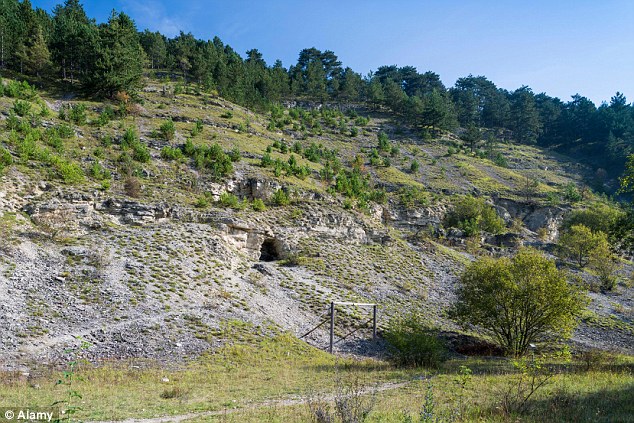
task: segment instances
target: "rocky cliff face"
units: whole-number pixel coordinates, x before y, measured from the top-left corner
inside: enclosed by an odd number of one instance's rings
[[[471,256],[438,243],[445,236],[461,237],[441,226],[448,208],[445,204],[409,210],[395,203],[375,207],[366,214],[348,211],[333,202],[306,195],[291,208],[274,208],[258,213],[216,208],[204,211],[164,202],[138,201],[95,193],[52,188],[44,184],[31,187],[25,178],[15,174],[0,192],[0,204],[5,216],[16,216],[0,252],[0,366],[11,367],[34,360],[46,362],[59,360],[67,346],[80,337],[93,343],[93,358],[146,357],[160,359],[183,358],[223,344],[223,327],[233,320],[250,322],[254,328],[290,331],[298,335],[316,326],[331,300],[379,302],[383,324],[391,313],[408,308],[423,308],[431,319],[449,330],[454,326],[445,317],[447,307],[452,303],[457,276]],[[545,227],[552,240],[564,212],[562,208],[533,206],[496,198],[497,211],[505,220],[522,219],[528,232],[484,238],[484,242],[507,250],[528,239],[535,242],[534,232]],[[238,178],[218,186],[215,195],[230,191],[244,198],[268,198],[281,185],[265,179]],[[363,323],[363,310],[352,309],[340,312],[339,331]],[[310,334],[308,341],[322,346],[327,338],[322,329]],[[363,344],[353,340],[340,346],[351,351]],[[620,337],[615,346],[620,347],[630,338]]]

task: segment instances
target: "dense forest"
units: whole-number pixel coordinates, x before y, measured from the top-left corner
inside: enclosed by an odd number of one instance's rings
[[[0,0],[0,67],[38,78],[61,79],[84,89],[87,95],[109,97],[120,91],[132,93],[139,88],[145,68],[162,75],[176,76],[204,91],[213,91],[232,101],[251,108],[262,109],[289,98],[323,102],[362,102],[373,108],[388,108],[407,122],[425,131],[436,129],[456,130],[475,148],[500,138],[547,147],[591,163],[596,172],[597,189],[602,189],[604,179],[622,174],[628,155],[634,153],[634,107],[618,92],[606,103],[597,106],[587,98],[575,93],[568,102],[543,93],[535,94],[527,85],[510,92],[498,87],[484,76],[468,76],[458,79],[453,87],[445,87],[438,74],[430,71],[421,74],[414,66],[383,66],[364,76],[343,65],[334,52],[309,48],[301,51],[296,63],[287,68],[278,60],[272,65],[267,64],[257,49],[247,50],[245,58],[217,38],[205,41],[184,32],[173,38],[147,30],[139,32],[131,18],[123,13],[113,12],[108,22],[99,24],[87,16],[79,0],[67,0],[50,14],[40,8],[34,9],[29,0]]]

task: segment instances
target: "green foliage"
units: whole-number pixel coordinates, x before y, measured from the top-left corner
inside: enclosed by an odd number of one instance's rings
[[[469,147],[472,153],[481,139],[481,134],[479,128],[472,124],[468,126],[467,130],[462,134],[461,138]]]
[[[627,158],[626,164],[625,165],[625,169],[622,175],[619,179],[620,183],[620,187],[619,192],[623,193],[632,192],[634,191],[634,154],[630,154]]]
[[[516,356],[523,355],[532,343],[557,340],[570,336],[577,323],[577,317],[586,304],[586,298],[577,288],[567,282],[565,274],[556,268],[555,263],[533,249],[522,249],[512,259],[506,258],[495,259],[484,258],[470,264],[462,275],[453,314],[463,325],[478,325],[484,334],[491,336],[508,354]]]
[[[105,105],[100,114],[96,122],[98,126],[102,126],[105,125],[115,118],[115,112],[111,105]]]
[[[572,181],[564,186],[562,194],[562,197],[567,201],[574,203],[578,202],[582,200],[582,196],[577,187]]]
[[[369,182],[369,175],[364,175],[357,169],[350,170],[344,169],[337,176],[335,183],[335,187],[336,191],[350,198],[360,198],[366,196],[370,189]]]
[[[311,169],[307,166],[299,164],[296,157],[292,154],[286,162],[279,159],[272,160],[272,159],[269,153],[265,153],[262,157],[260,165],[263,167],[272,167],[274,170],[275,177],[280,177],[283,173],[289,176],[295,176],[303,180],[311,174]],[[280,148],[286,144],[277,144],[281,147]]]
[[[170,118],[160,125],[159,129],[161,136],[164,140],[168,141],[172,140],[175,134],[176,129],[174,123],[171,118]]]
[[[421,314],[411,313],[404,316],[392,318],[389,322],[387,329],[384,331],[383,336],[390,345],[393,359],[399,364],[410,366],[420,366],[428,368],[438,368],[447,358],[447,351],[445,346],[439,335],[439,330],[431,327],[424,321]]]
[[[11,153],[7,149],[0,147],[0,173],[2,173],[6,167],[7,167],[13,164],[13,159]]]
[[[253,200],[252,205],[253,210],[256,211],[261,212],[266,210],[266,206],[263,200],[258,198],[257,198]]]
[[[227,153],[227,154],[232,162],[239,162],[241,159],[241,154],[239,149],[237,148],[239,147],[235,147]]]
[[[132,159],[139,162],[144,163],[149,162],[151,157],[150,154],[149,149],[146,145],[141,142],[134,128],[130,127],[125,131],[121,141],[121,148],[125,150],[129,148],[132,149]]]
[[[220,196],[220,204],[224,206],[225,207],[227,207],[235,209],[242,209],[244,208],[244,204],[239,201],[238,197],[232,194],[227,192],[223,192]]]
[[[194,137],[202,133],[204,126],[203,128],[203,124],[202,120],[198,119],[197,119],[191,131],[191,136]]]
[[[378,146],[379,150],[386,152],[389,152],[391,147],[387,134],[382,131],[378,133]]]
[[[121,142],[121,148],[124,149],[131,148],[131,147],[134,143],[139,142],[139,138],[135,129],[131,127],[127,127],[122,137]]]
[[[133,92],[140,87],[143,71],[143,63],[145,55],[139,41],[139,36],[133,20],[125,14],[113,11],[107,23],[99,27],[98,46],[93,53],[97,56],[90,73],[86,75],[84,84],[87,89],[94,93],[106,96],[112,96],[118,92]]]
[[[502,153],[498,152],[493,155],[492,160],[495,165],[506,168],[508,167],[508,161],[505,156]]]
[[[105,134],[101,139],[100,143],[103,147],[108,148],[112,146],[113,141],[112,137],[108,134]]]
[[[630,204],[624,215],[620,217],[614,225],[609,235],[612,243],[618,249],[634,251],[634,205]]]
[[[206,208],[208,207],[210,203],[210,199],[208,195],[207,196],[205,192],[205,195],[200,196],[196,201],[194,205],[198,208]]]
[[[73,420],[76,413],[82,410],[82,407],[78,404],[82,403],[83,397],[78,388],[76,383],[83,380],[77,373],[80,362],[80,356],[93,345],[78,336],[74,337],[81,342],[80,346],[66,351],[73,358],[68,362],[66,370],[62,371],[62,377],[58,379],[55,385],[65,388],[65,398],[53,402],[52,406],[60,408],[60,415],[69,421]]]
[[[618,279],[616,272],[620,269],[617,257],[611,252],[607,242],[599,241],[598,245],[589,253],[589,267],[596,273],[600,283],[600,289],[604,292],[613,290],[617,283]]]
[[[79,104],[75,104],[71,106],[70,110],[68,113],[68,119],[73,123],[77,125],[83,125],[87,123],[86,106],[80,103]]]
[[[482,231],[494,234],[502,233],[504,226],[504,220],[498,216],[494,208],[490,205],[486,203],[484,199],[467,196],[461,198],[455,202],[453,208],[444,221],[446,226],[461,228],[467,237],[479,234]]]
[[[30,103],[26,101],[19,100],[15,100],[12,110],[18,116],[22,117],[27,116],[31,109],[31,103]]]
[[[57,171],[59,175],[64,182],[68,184],[78,184],[84,181],[84,172],[80,166],[76,163],[71,162],[58,156],[53,156],[50,160],[52,164]]]
[[[274,162],[273,161],[269,153],[266,153],[262,156],[260,165],[265,168],[268,167],[272,166]]]
[[[229,119],[233,118],[233,113],[231,111],[227,111],[220,115],[220,117],[225,119]]]
[[[366,126],[369,122],[370,119],[368,117],[364,117],[360,116],[355,119],[354,124],[358,126]]]
[[[210,146],[194,146],[190,139],[188,139],[183,148],[183,153],[187,156],[193,159],[195,167],[200,170],[207,170],[214,178],[219,179],[228,175],[233,171],[232,159],[228,154],[223,151],[221,146],[216,143]]]
[[[572,260],[581,268],[585,267],[588,263],[589,257],[592,251],[598,248],[608,248],[608,243],[606,234],[600,231],[594,232],[589,228],[580,223],[572,226],[563,232],[559,239],[559,245],[562,256]]]
[[[166,160],[180,160],[184,157],[181,149],[168,146],[166,146],[161,149],[161,157]]]
[[[405,186],[398,191],[398,197],[406,208],[410,208],[425,206],[429,205],[429,197],[427,193],[421,188],[413,186]]]
[[[562,224],[563,231],[570,229],[573,225],[583,225],[594,232],[600,231],[606,233],[610,233],[614,227],[626,214],[617,207],[601,203],[597,203],[588,208],[573,210],[567,215]]]
[[[62,139],[67,139],[72,138],[75,134],[75,132],[71,126],[67,124],[63,123],[56,126],[56,128],[57,132]]]
[[[21,120],[17,117],[13,111],[10,111],[8,116],[6,120],[6,129],[10,131],[15,131],[20,130],[21,126]]]
[[[111,174],[109,170],[103,167],[99,162],[94,162],[90,169],[90,175],[94,178],[98,180],[104,180],[109,179],[111,178]]]
[[[26,100],[30,100],[36,97],[37,93],[35,87],[28,84],[27,81],[18,82],[20,81],[10,80],[5,87],[4,85],[3,93],[5,96],[13,98],[20,98]]]
[[[420,169],[420,165],[417,160],[412,160],[410,167],[410,172],[413,173],[418,173],[419,169]]]
[[[277,206],[286,206],[290,204],[290,198],[288,193],[283,189],[278,189],[274,194],[272,198],[272,203]]]

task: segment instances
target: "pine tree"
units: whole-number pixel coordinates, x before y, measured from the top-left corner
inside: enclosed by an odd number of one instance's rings
[[[130,17],[123,13],[113,12],[107,24],[101,26],[99,33],[100,37],[99,49],[93,72],[88,79],[85,85],[87,89],[92,90],[94,94],[111,96],[120,91],[134,92],[139,87],[143,73],[143,66],[145,55],[139,41],[139,37],[134,23]]]
[[[46,70],[50,64],[51,55],[49,51],[41,28],[37,27],[35,35],[33,36],[28,45],[24,59],[24,63],[27,70],[34,74],[39,78],[42,72]]]
[[[11,60],[18,48],[17,44],[18,38],[18,25],[19,21],[18,16],[18,12],[19,4],[17,0],[0,0],[0,68],[5,68]]]
[[[57,5],[53,12],[53,28],[51,38],[51,51],[53,58],[59,66],[62,72],[62,78],[70,78],[71,83],[79,76],[83,76],[90,72],[95,61],[95,55],[97,51],[97,43],[98,33],[94,20],[89,20],[79,0],[66,0],[63,6]]]
[[[535,143],[539,134],[541,128],[541,124],[533,93],[529,87],[524,86],[514,91],[511,98],[512,131],[513,129],[516,140],[523,143]]]

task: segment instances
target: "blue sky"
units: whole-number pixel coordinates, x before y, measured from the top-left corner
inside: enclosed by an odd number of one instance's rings
[[[468,74],[485,75],[500,87],[511,90],[527,84],[537,93],[544,92],[567,101],[575,92],[585,95],[598,104],[609,99],[617,91],[623,92],[631,103],[634,99],[634,1],[628,0],[503,0],[494,1],[484,0],[410,0],[337,0],[304,1],[296,0],[209,0],[135,0],[87,1],[82,2],[89,15],[101,22],[106,20],[113,8],[130,14],[140,29],[149,28],[174,37],[180,30],[193,33],[197,38],[210,39],[217,35],[241,54],[251,48],[258,48],[270,64],[279,57],[286,67],[295,62],[301,49],[311,47],[333,50],[344,64],[364,74],[384,64],[413,65],[421,72],[431,70],[439,74],[446,86],[452,86],[457,78]],[[32,0],[33,5],[49,10],[62,0]]]

